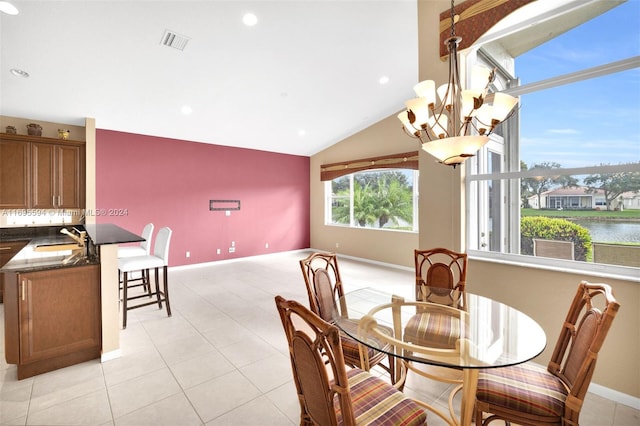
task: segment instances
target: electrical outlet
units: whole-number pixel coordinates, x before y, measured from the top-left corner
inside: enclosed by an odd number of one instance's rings
[[[229,253],[234,253],[235,251],[235,247],[230,247],[229,249]]]
[[[220,255],[221,253],[221,249],[218,248],[217,250],[217,254]]]
[[[235,247],[235,241],[232,241],[231,243],[231,247]]]
[[[266,243],[265,246],[266,249],[270,248],[269,247],[269,243]]]
[[[186,258],[189,258],[190,257],[190,253],[188,250],[186,253]]]
[[[339,243],[336,243],[336,248],[339,248]]]

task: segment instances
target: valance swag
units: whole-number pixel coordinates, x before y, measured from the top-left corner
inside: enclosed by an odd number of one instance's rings
[[[405,169],[417,170],[419,167],[419,151],[409,152],[396,154],[378,157],[355,160],[337,163],[327,164],[321,166],[321,181],[327,181],[353,173],[367,170],[384,168]]]

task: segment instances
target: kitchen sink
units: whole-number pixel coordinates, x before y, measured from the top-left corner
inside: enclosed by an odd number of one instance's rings
[[[75,243],[64,243],[60,244],[47,244],[37,245],[34,249],[35,252],[60,251],[69,250],[78,250],[84,248]]]

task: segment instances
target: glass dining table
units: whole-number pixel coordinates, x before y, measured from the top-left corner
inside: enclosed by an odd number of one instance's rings
[[[395,362],[397,380],[404,381],[409,370],[418,365],[436,367],[450,372],[456,370],[460,378],[460,386],[455,387],[450,397],[448,416],[426,402],[426,406],[452,425],[471,425],[479,373],[480,369],[505,367],[526,362],[538,356],[546,347],[546,335],[541,326],[529,316],[514,308],[492,299],[467,292],[436,288],[427,288],[428,301],[415,301],[371,288],[362,288],[345,294],[338,302],[334,310],[333,319],[338,328],[361,344],[391,355]],[[462,390],[459,417],[453,410],[453,396]],[[366,351],[361,350],[362,367],[367,368]]]

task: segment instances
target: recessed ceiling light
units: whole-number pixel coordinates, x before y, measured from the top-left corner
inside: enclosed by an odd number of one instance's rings
[[[13,5],[10,3],[6,1],[0,1],[0,12],[3,12],[9,15],[17,15],[19,12],[17,8]]]
[[[381,76],[383,77],[380,77],[379,82],[381,85],[387,84],[389,81],[389,77],[385,76]]]
[[[11,74],[12,74],[19,77],[27,78],[30,76],[29,73],[23,70],[14,68],[10,70]]]
[[[191,107],[187,106],[183,106],[181,109],[182,114],[186,115],[190,115],[192,112],[193,111]]]
[[[306,135],[306,131],[301,129],[301,130],[298,131],[298,135],[301,136],[301,137]]]
[[[247,26],[254,26],[256,25],[258,20],[256,15],[252,13],[247,13],[242,17],[243,23]]]

